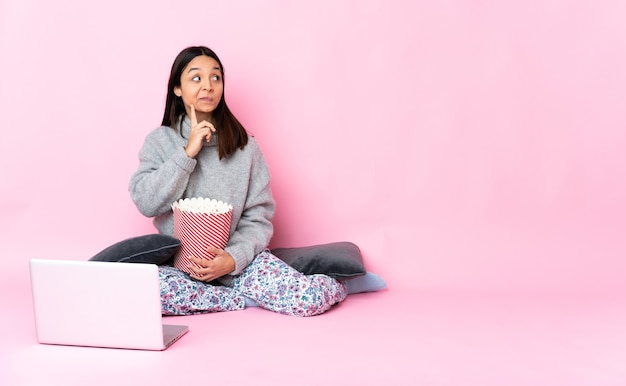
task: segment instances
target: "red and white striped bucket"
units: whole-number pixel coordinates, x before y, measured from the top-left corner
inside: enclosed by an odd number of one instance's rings
[[[232,214],[232,206],[223,202],[206,198],[193,198],[176,201],[172,206],[174,218],[174,236],[181,241],[181,246],[174,259],[174,266],[182,271],[190,273],[189,265],[199,266],[189,260],[190,256],[203,259],[211,259],[215,256],[207,251],[208,246],[224,249],[228,243]]]

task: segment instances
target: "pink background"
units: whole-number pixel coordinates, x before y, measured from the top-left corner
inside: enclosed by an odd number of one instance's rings
[[[626,2],[621,0],[417,1],[140,1],[0,0],[0,243],[3,257],[0,272],[0,385],[165,384],[210,384],[468,385],[626,385],[626,259],[626,150]],[[168,74],[175,55],[184,47],[198,43],[216,49],[226,68],[226,96],[232,109],[261,144],[271,168],[278,208],[273,246],[296,246],[350,239],[362,248],[367,268],[385,278],[390,290],[352,296],[319,318],[290,318],[256,308],[243,311],[169,318],[169,323],[190,325],[190,333],[163,353],[37,345],[30,293],[27,262],[32,257],[83,260],[121,239],[155,232],[150,221],[139,214],[126,191],[145,135],[160,124]]]
[[[26,272],[29,257],[85,259],[122,238],[154,232],[150,221],[137,212],[127,193],[128,179],[137,166],[137,154],[146,134],[160,124],[168,73],[175,55],[187,45],[203,44],[215,49],[226,67],[226,97],[234,112],[261,143],[271,168],[278,208],[273,246],[294,246],[350,239],[361,247],[369,270],[382,274],[390,286],[437,290],[539,292],[625,295],[626,205],[626,71],[626,3],[618,0],[590,1],[324,1],[312,3],[269,1],[118,2],[3,0],[0,4],[0,105],[2,120],[0,151],[0,238],[16,252],[3,258],[5,272]]]

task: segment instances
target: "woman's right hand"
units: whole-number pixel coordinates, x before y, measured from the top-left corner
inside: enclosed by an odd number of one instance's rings
[[[190,134],[185,151],[189,158],[195,158],[202,148],[205,140],[208,143],[216,130],[212,123],[205,120],[198,123],[195,111],[195,108],[192,103],[189,108],[190,122],[191,127]]]

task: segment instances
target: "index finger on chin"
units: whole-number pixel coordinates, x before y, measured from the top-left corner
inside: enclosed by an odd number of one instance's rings
[[[194,105],[192,104],[191,103],[189,108],[190,112],[190,123],[192,128],[196,126],[197,126],[198,123]]]

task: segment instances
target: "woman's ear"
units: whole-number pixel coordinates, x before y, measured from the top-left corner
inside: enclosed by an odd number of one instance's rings
[[[176,86],[173,91],[174,91],[174,93],[177,97],[181,97],[182,94],[181,89],[180,87]]]

